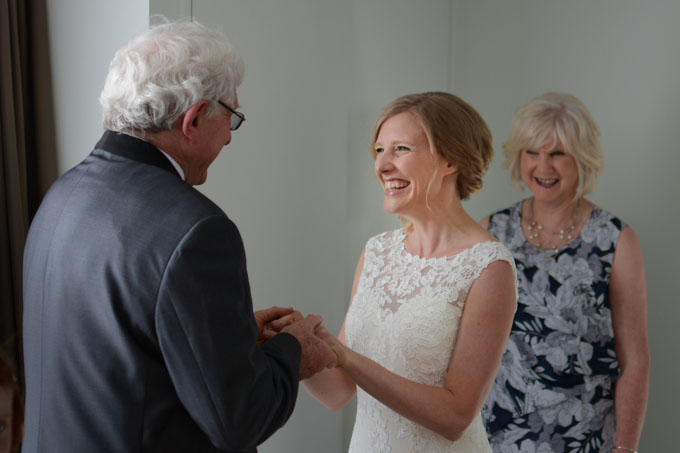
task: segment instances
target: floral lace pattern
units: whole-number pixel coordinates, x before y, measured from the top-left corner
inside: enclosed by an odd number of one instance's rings
[[[425,259],[409,254],[404,247],[405,233],[401,229],[378,235],[368,241],[365,251],[364,265],[356,293],[347,317],[346,333],[348,345],[391,371],[408,379],[428,385],[443,386],[445,381],[466,297],[472,284],[489,264],[498,260],[506,261],[514,268],[514,261],[508,250],[499,242],[481,242],[457,254],[441,258]],[[359,388],[357,415],[349,451],[358,453],[375,452],[491,452],[480,416],[476,418],[460,440],[452,442],[396,413]]]
[[[608,289],[611,269],[618,237],[624,225],[619,219],[598,207],[594,208],[579,235],[554,258],[549,257],[526,241],[521,226],[521,202],[490,216],[488,230],[509,247],[516,260],[519,291],[518,306],[509,341],[497,378],[482,412],[494,451],[505,452],[541,452],[545,451],[582,452],[611,451],[615,433],[615,418],[613,400],[613,384],[620,371],[616,357]]]

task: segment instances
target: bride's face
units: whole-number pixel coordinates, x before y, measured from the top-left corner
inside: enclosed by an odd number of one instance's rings
[[[427,202],[435,199],[442,190],[447,165],[444,159],[432,153],[427,137],[415,116],[409,112],[402,112],[387,119],[381,126],[375,145],[376,155],[374,169],[384,191],[384,208],[386,212],[413,216],[426,210]]]

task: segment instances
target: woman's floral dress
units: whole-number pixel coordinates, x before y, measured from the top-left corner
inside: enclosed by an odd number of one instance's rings
[[[527,241],[521,227],[521,202],[490,216],[488,230],[508,247],[515,259],[518,279],[518,306],[511,333],[497,378],[482,412],[493,452],[588,452],[611,451],[615,437],[614,384],[620,372],[615,350],[609,295],[609,280],[617,241],[624,224],[616,217],[596,206],[579,235],[554,257],[547,251],[536,248]]]

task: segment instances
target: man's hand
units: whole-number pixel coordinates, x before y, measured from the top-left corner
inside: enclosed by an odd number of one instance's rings
[[[315,333],[319,328],[323,328],[321,317],[316,315],[309,315],[301,320],[284,327],[281,331],[295,336],[302,348],[302,353],[300,363],[300,380],[307,379],[325,368],[329,368],[334,367],[337,359],[335,354],[327,344]]]
[[[276,335],[282,328],[296,320],[303,319],[302,315],[292,308],[284,308],[275,306],[268,309],[260,310],[253,313],[257,324],[258,334],[257,344],[260,346],[266,341]]]

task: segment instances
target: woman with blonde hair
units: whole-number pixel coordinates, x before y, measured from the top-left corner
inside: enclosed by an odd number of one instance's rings
[[[594,188],[603,164],[603,152],[599,140],[599,129],[585,105],[572,94],[549,92],[530,101],[516,113],[510,139],[504,144],[505,162],[513,182],[530,190],[532,196],[494,214],[482,221],[482,226],[504,243],[513,254],[518,274],[518,306],[507,348],[498,375],[483,412],[493,450],[499,452],[569,451],[588,452],[635,452],[639,441],[647,402],[650,363],[646,323],[646,288],[643,258],[638,241],[632,229],[616,217],[585,198]]]
[[[375,173],[384,192],[384,210],[409,218],[405,227],[371,237],[359,259],[348,311],[338,339],[326,332],[322,332],[338,356],[338,365],[302,382],[310,393],[332,410],[344,406],[358,391],[358,410],[349,452],[491,452],[479,413],[492,384],[504,350],[516,305],[515,274],[512,257],[504,246],[483,229],[463,210],[462,201],[482,187],[482,178],[492,157],[492,135],[480,115],[462,99],[448,93],[434,92],[403,96],[387,106],[377,121],[372,140]]]

